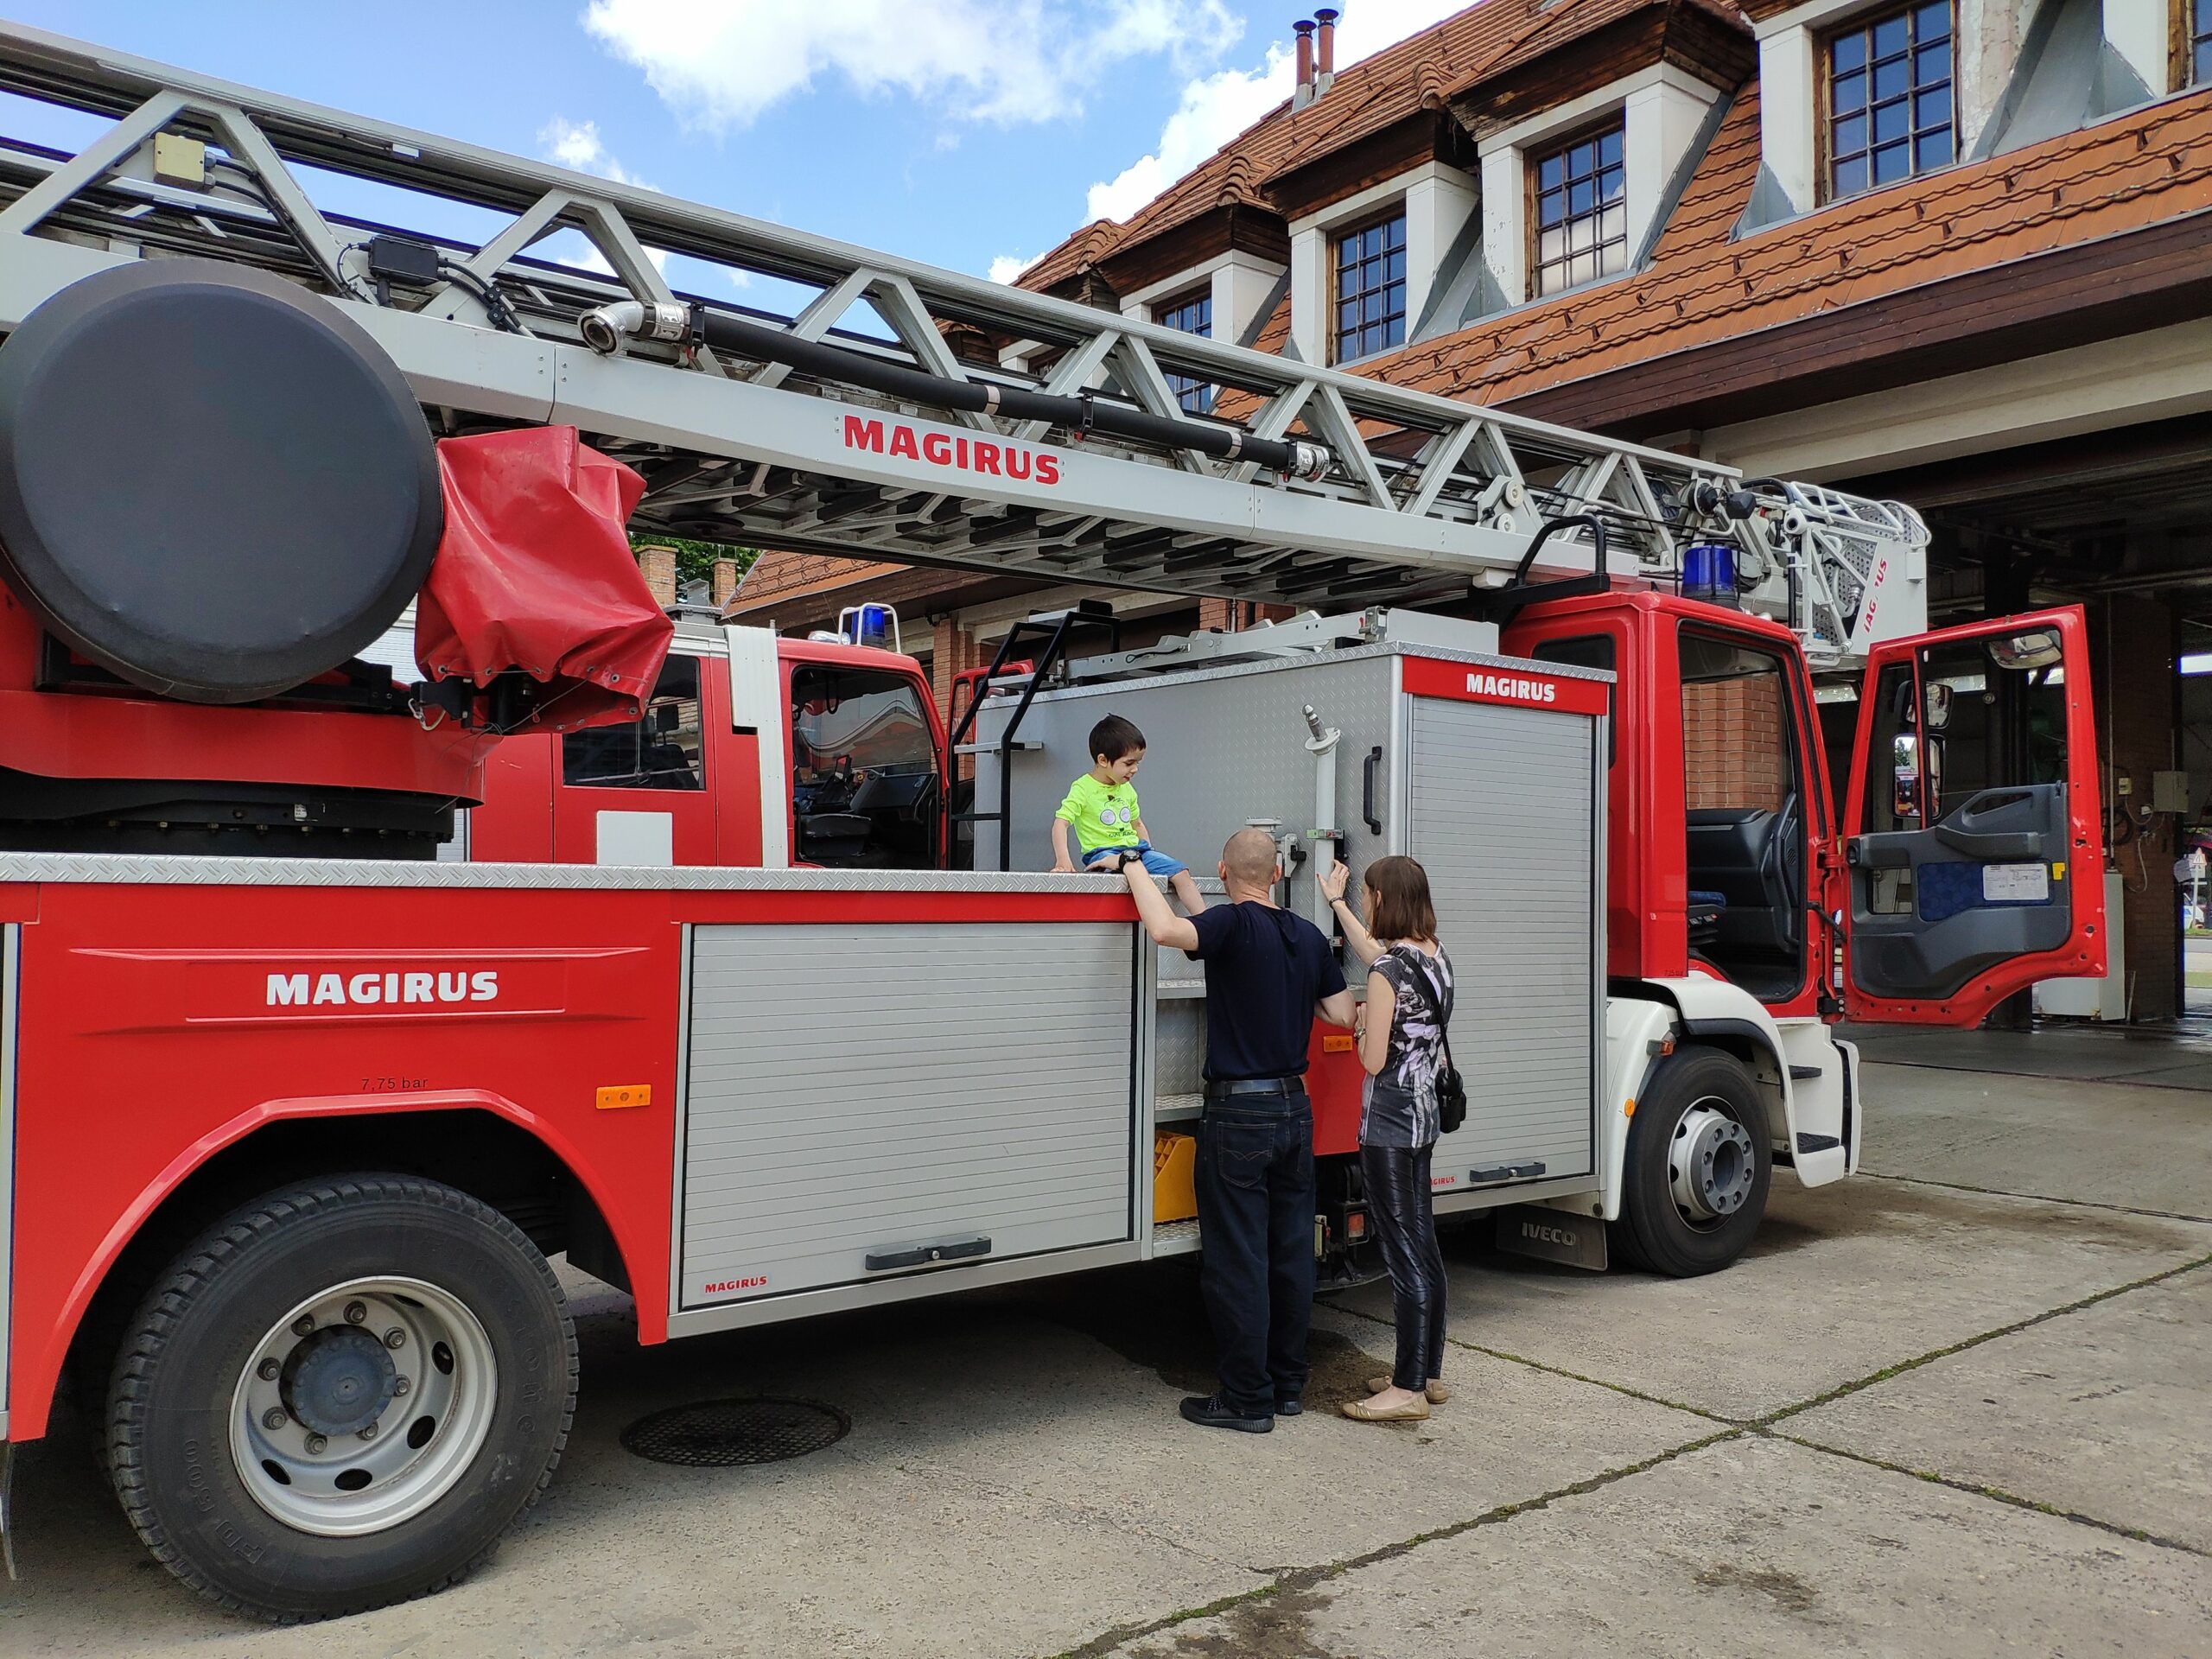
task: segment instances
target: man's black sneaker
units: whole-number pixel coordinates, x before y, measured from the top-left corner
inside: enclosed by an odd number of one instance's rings
[[[1278,1398],[1274,1405],[1275,1414],[1281,1416],[1298,1416],[1303,1414],[1302,1398],[1295,1395],[1286,1399]]]
[[[1189,1396],[1181,1402],[1179,1409],[1184,1419],[1195,1424],[1252,1433],[1271,1433],[1274,1422],[1272,1415],[1245,1416],[1234,1411],[1220,1395],[1211,1396]]]

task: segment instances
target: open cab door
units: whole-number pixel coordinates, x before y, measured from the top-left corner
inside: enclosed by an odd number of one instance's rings
[[[2046,977],[2099,975],[2105,968],[2101,819],[2084,618],[2079,607],[1959,626],[1888,642],[1872,652],[1860,700],[1846,824],[1843,1002],[1853,1019],[1972,1027],[2003,999]]]

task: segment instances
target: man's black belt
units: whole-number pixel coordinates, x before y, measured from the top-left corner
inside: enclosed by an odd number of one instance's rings
[[[1205,1088],[1205,1097],[1210,1100],[1243,1096],[1285,1096],[1304,1092],[1306,1085],[1303,1077],[1292,1077],[1208,1081]]]

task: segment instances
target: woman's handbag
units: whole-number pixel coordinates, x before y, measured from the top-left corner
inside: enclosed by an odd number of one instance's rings
[[[1435,1082],[1440,1133],[1446,1135],[1462,1128],[1466,1117],[1467,1098],[1464,1079],[1452,1062],[1448,1036],[1448,1018],[1445,1015],[1440,985],[1428,967],[1424,953],[1413,947],[1414,963],[1423,977],[1433,1008],[1437,1011],[1443,1062]]]

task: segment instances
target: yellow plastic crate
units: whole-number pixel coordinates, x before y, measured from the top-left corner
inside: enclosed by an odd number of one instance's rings
[[[1188,1219],[1196,1216],[1194,1185],[1195,1139],[1188,1135],[1163,1130],[1155,1133],[1154,1156],[1154,1217],[1155,1224]]]

